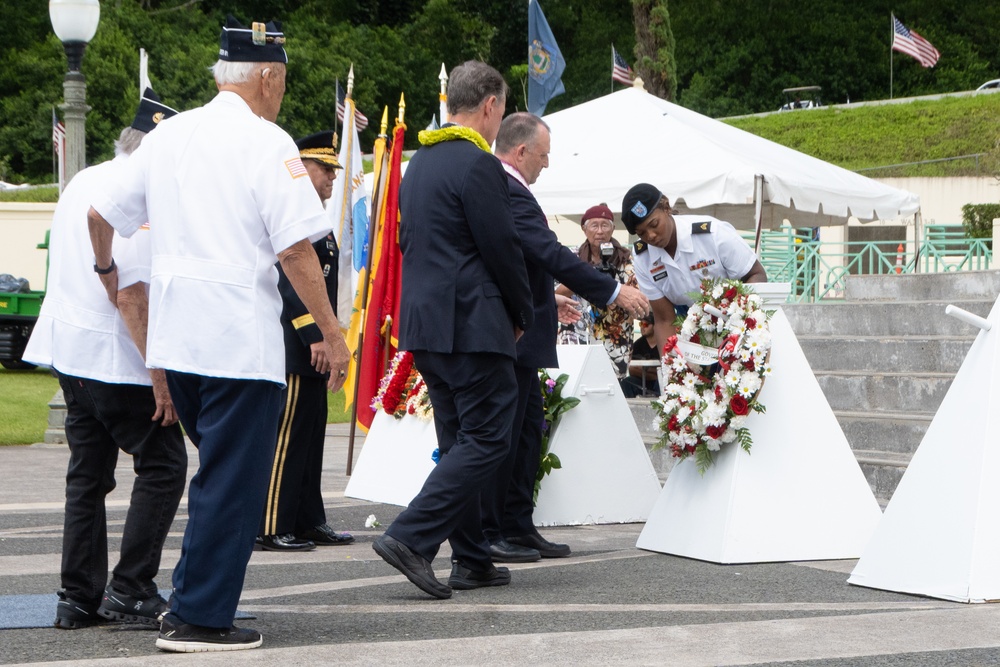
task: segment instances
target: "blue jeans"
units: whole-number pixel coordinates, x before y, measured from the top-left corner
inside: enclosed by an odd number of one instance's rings
[[[164,427],[150,419],[156,410],[152,389],[147,386],[109,383],[58,374],[67,407],[65,428],[70,454],[66,480],[66,495],[61,582],[66,598],[94,606],[99,604],[107,582],[108,560],[105,498],[116,486],[114,475],[119,449],[133,456],[133,467],[136,474],[123,532],[120,559],[112,575],[112,585],[121,592],[134,597],[147,598],[158,593],[153,579],[159,570],[162,547],[184,490],[187,460],[182,434],[178,425]]]

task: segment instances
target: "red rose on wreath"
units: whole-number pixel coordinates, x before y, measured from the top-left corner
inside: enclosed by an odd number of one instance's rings
[[[741,394],[735,394],[730,401],[730,408],[734,415],[741,416],[747,415],[749,411],[749,403]]]
[[[737,290],[735,287],[731,287],[725,291],[723,297],[727,300],[731,300],[735,298],[737,294]]]
[[[713,439],[717,439],[724,434],[726,430],[726,426],[716,425],[710,425],[706,427],[706,434]]]

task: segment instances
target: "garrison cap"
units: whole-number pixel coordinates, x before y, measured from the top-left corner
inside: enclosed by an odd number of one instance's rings
[[[177,114],[177,111],[161,103],[160,99],[152,89],[147,87],[144,92],[131,127],[137,130],[147,133],[151,131],[163,120]]]
[[[244,26],[236,19],[229,14],[221,31],[219,55],[220,60],[234,62],[274,62],[287,63],[287,55],[283,47],[286,39],[281,31],[281,22],[272,21],[265,24],[261,22],[253,22],[250,28]]]
[[[655,208],[663,195],[657,187],[647,183],[641,183],[632,187],[625,195],[622,202],[622,221],[629,233],[634,234],[637,226],[644,221]]]
[[[338,138],[336,132],[328,130],[312,134],[295,141],[300,153],[300,157],[304,159],[311,159],[336,168],[343,168],[337,158],[337,148]]]

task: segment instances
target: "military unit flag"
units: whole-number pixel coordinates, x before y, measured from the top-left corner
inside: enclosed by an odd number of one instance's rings
[[[933,67],[940,57],[939,51],[929,42],[914,31],[908,29],[892,14],[893,34],[892,49],[911,56],[919,61],[924,68]]]
[[[528,61],[528,94],[527,107],[529,112],[538,116],[543,116],[547,104],[552,98],[565,92],[561,77],[566,65],[565,61],[556,43],[547,21],[537,0],[530,0],[529,4]]]
[[[628,85],[633,84],[633,71],[612,44],[613,60],[612,80]]]

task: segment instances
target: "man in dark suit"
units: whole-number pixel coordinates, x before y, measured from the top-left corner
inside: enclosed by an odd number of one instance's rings
[[[499,161],[489,152],[504,114],[507,86],[499,72],[481,62],[470,61],[452,70],[448,94],[449,125],[419,134],[423,146],[411,160],[400,189],[400,244],[403,255],[399,348],[411,351],[431,397],[441,459],[416,497],[373,545],[375,551],[423,591],[442,600],[451,596],[452,588],[466,589],[509,584],[510,572],[493,565],[480,520],[479,493],[508,454],[516,404],[517,388],[514,373],[515,341],[532,323],[532,300],[521,247],[513,222],[506,177]],[[453,567],[447,586],[436,579],[430,565],[443,541],[451,542]]]
[[[543,414],[538,369],[557,367],[556,338],[557,320],[556,299],[553,289],[553,277],[594,303],[615,305],[633,314],[644,314],[649,308],[648,300],[640,291],[596,270],[559,242],[529,188],[547,166],[550,141],[548,126],[539,118],[529,113],[515,113],[504,119],[496,139],[496,152],[507,173],[513,216],[525,257],[533,299],[534,325],[518,342],[515,369],[518,387],[518,401],[510,454],[481,497],[484,533],[490,543],[493,561],[521,562],[544,557],[563,557],[571,554],[568,545],[551,543],[539,535],[532,522],[534,484],[539,464]]]

